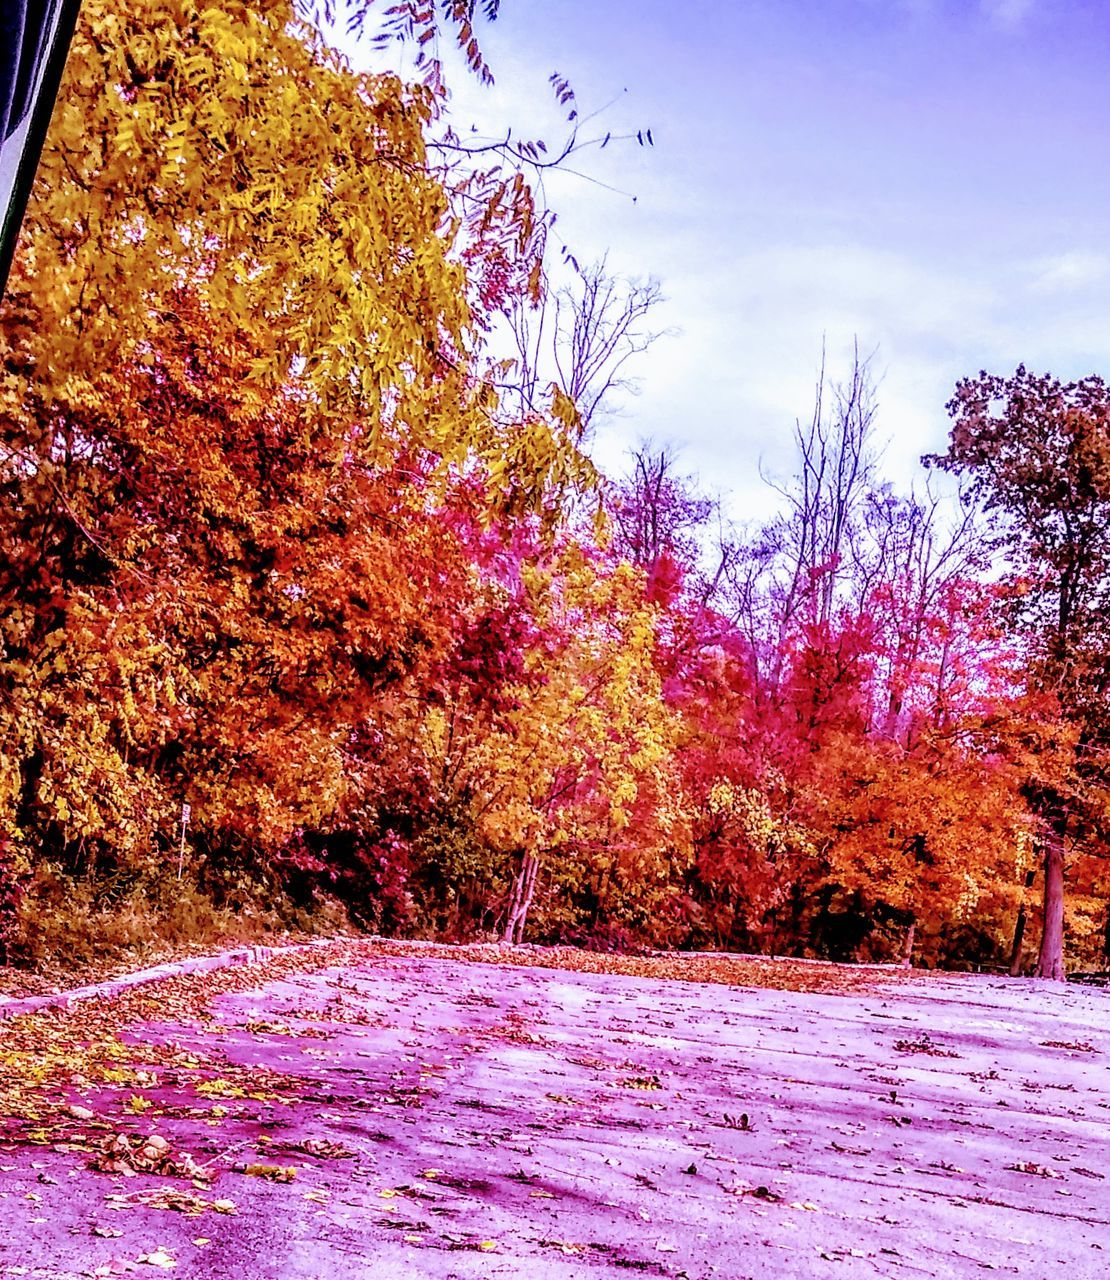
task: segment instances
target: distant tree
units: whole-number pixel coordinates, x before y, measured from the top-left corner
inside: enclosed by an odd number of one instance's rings
[[[1110,388],[1097,376],[1066,384],[1048,375],[1035,375],[1020,366],[1009,379],[984,373],[960,382],[947,408],[954,421],[947,453],[925,459],[927,463],[970,478],[972,489],[999,521],[1015,582],[1007,602],[1009,621],[1029,638],[1032,658],[1028,677],[1031,693],[1056,702],[1065,722],[1075,730],[1066,768],[1036,769],[1027,783],[1027,795],[1041,823],[1044,876],[1044,918],[1037,976],[1064,979],[1064,916],[1065,852],[1068,841],[1105,839],[1100,815],[1108,779],[1107,754],[1110,749],[1110,522]],[[1060,760],[1056,733],[1045,733],[1044,759]]]
[[[629,471],[612,485],[609,505],[614,527],[614,549],[622,558],[652,574],[665,555],[689,570],[696,564],[699,552],[699,536],[714,512],[714,501],[699,493],[696,479],[678,473],[675,453],[669,448],[644,442],[631,453]]]
[[[843,382],[829,384],[823,357],[816,387],[812,417],[808,425],[796,424],[797,469],[791,483],[776,487],[789,504],[783,531],[784,544],[789,549],[791,576],[784,601],[786,615],[792,618],[796,611],[806,622],[827,624],[832,616],[838,585],[847,570],[852,526],[874,475],[873,425],[878,403],[868,358],[862,357],[856,343],[849,375]]]
[[[746,636],[762,693],[775,698],[786,675],[788,654],[800,635],[817,627],[827,627],[851,590],[853,555],[858,552],[857,526],[874,485],[875,453],[872,434],[877,407],[874,383],[868,363],[855,344],[849,376],[836,383],[829,378],[823,352],[809,421],[796,421],[794,469],[786,479],[763,477],[783,501],[783,513],[755,530],[733,538],[722,559],[720,608]]]
[[[906,744],[926,723],[940,728],[954,713],[953,694],[969,656],[965,648],[970,641],[981,651],[983,639],[981,626],[972,638],[968,625],[976,618],[989,594],[981,580],[991,549],[974,501],[958,501],[954,511],[928,488],[923,495],[898,496],[888,485],[871,486],[865,492],[857,517],[849,531],[850,556],[848,594],[854,612],[871,616],[878,656],[873,729]]]
[[[531,293],[524,288],[505,295],[504,308],[514,347],[514,371],[510,376],[522,415],[534,411],[548,394],[553,382],[575,403],[584,435],[605,412],[612,412],[616,394],[636,391],[636,382],[628,367],[663,335],[649,324],[649,317],[663,299],[658,282],[618,276],[609,270],[606,258],[582,267],[566,254],[572,273],[563,285]]]
[[[835,383],[821,364],[811,417],[796,426],[794,474],[772,485],[784,500],[783,514],[731,545],[719,594],[717,636],[732,629],[734,662],[747,668],[736,726],[746,751],[726,768],[729,783],[768,795],[777,818],[806,830],[810,854],[791,863],[776,856],[776,875],[792,864],[799,902],[822,892],[851,898],[860,912],[902,929],[904,955],[913,951],[917,923],[923,926],[917,944],[935,948],[975,910],[967,883],[989,886],[999,899],[1009,891],[1008,865],[1000,853],[1022,828],[1023,805],[1012,784],[1011,763],[980,724],[1012,690],[1007,653],[988,614],[994,590],[983,579],[990,548],[970,494],[952,507],[932,494],[901,496],[876,479],[874,380],[857,344],[848,377]],[[711,861],[702,862],[714,893],[720,893],[722,837],[714,833]],[[736,880],[730,891],[745,912],[762,900],[749,883]],[[721,825],[719,806],[704,828],[734,842],[734,827]],[[716,750],[718,763],[701,774],[725,774],[725,752]]]

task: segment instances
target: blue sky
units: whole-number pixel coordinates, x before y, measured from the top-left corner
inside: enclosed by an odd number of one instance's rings
[[[824,335],[834,372],[857,334],[881,378],[879,432],[890,441],[884,466],[893,480],[908,485],[921,452],[942,448],[948,426],[943,406],[957,378],[983,368],[1006,372],[1019,362],[1067,376],[1110,371],[1110,5],[1076,0],[669,0],[503,0],[503,15],[484,37],[498,85],[490,92],[464,85],[455,97],[459,119],[513,120],[517,134],[548,128],[559,118],[542,107],[549,72],[569,76],[585,112],[617,98],[598,121],[604,129],[652,127],[655,149],[611,148],[587,163],[590,174],[637,197],[636,202],[569,175],[550,184],[562,235],[581,258],[609,252],[611,264],[628,273],[658,276],[668,300],[659,321],[675,330],[641,367],[642,391],[598,436],[597,455],[610,466],[642,435],[681,444],[683,461],[712,487],[732,492],[740,516],[770,504],[757,469],[784,469],[793,418],[807,415]]]

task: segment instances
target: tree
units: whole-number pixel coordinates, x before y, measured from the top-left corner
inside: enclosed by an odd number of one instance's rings
[[[719,607],[748,638],[751,660],[759,672],[760,696],[777,697],[786,673],[786,658],[802,631],[829,625],[844,602],[843,591],[851,576],[856,528],[873,479],[875,460],[872,438],[877,404],[868,362],[855,344],[848,378],[831,384],[822,355],[810,421],[794,425],[795,470],[787,480],[766,480],[783,500],[784,512],[763,526],[722,546]]]
[[[963,495],[945,505],[927,486],[924,496],[899,497],[886,485],[868,486],[856,517],[849,530],[850,556],[848,593],[854,612],[872,618],[877,656],[874,727],[887,737],[908,744],[923,725],[939,728],[959,715],[970,671],[986,667],[995,651],[984,609],[992,594],[981,579],[989,563],[991,544],[983,532],[978,508]]]
[[[298,385],[322,418],[362,424],[357,447],[366,462],[389,464],[399,442],[455,465],[476,458],[485,464],[497,493],[513,486],[528,505],[542,507],[546,485],[589,480],[592,471],[575,447],[580,422],[565,396],[512,421],[500,412],[496,389],[474,358],[482,330],[468,299],[464,254],[472,272],[488,244],[459,206],[473,204],[474,192],[448,189],[427,145],[429,123],[442,101],[441,89],[405,85],[394,75],[356,75],[289,0],[230,0],[219,7],[145,0],[123,11],[103,0],[90,0],[83,8],[24,231],[21,260],[12,283],[12,313],[33,313],[19,358],[43,400],[105,395],[104,375],[141,359],[159,324],[172,319],[178,293],[186,285],[204,308],[213,346],[249,335],[253,354],[242,375],[261,397]],[[486,193],[478,225],[498,227],[497,255],[531,244],[532,205],[519,172]],[[14,410],[26,381],[8,379],[6,404]],[[462,24],[469,6],[459,5],[448,18]]]
[[[780,531],[790,556],[790,577],[783,594],[783,617],[787,626],[797,616],[806,622],[824,624],[830,620],[837,597],[837,587],[847,569],[852,526],[874,473],[873,427],[877,406],[869,360],[860,356],[858,342],[854,345],[851,369],[847,380],[828,386],[823,354],[815,394],[813,414],[808,425],[796,424],[795,437],[798,470],[788,486],[774,485],[787,501],[788,513]]]
[[[608,563],[596,550],[570,540],[522,569],[518,601],[528,623],[513,626],[515,653],[497,699],[479,696],[473,678],[454,682],[440,704],[428,713],[422,730],[430,776],[439,780],[444,807],[462,813],[508,874],[499,926],[506,941],[520,941],[540,891],[540,926],[549,931],[596,926],[652,928],[651,910],[668,887],[670,860],[681,857],[684,841],[680,794],[671,777],[675,718],[662,700],[656,660],[658,611],[645,597],[643,576],[628,565]],[[487,630],[488,639],[506,638],[504,627]],[[493,656],[482,646],[483,668]]]
[[[481,336],[466,268],[478,252],[426,147],[436,91],[386,75],[355,75],[287,1],[116,5],[86,0],[0,323],[0,840],[5,864],[21,867],[28,853],[78,870],[161,854],[190,804],[190,838],[209,865],[256,853],[271,858],[350,817],[365,787],[372,754],[364,731],[385,695],[434,666],[447,648],[470,571],[444,505],[462,490],[482,521],[529,506],[553,517],[562,491],[593,474],[577,447],[578,413],[562,393],[521,421],[504,410],[477,354]],[[528,241],[523,179],[493,203],[503,232]]]
[[[612,486],[608,505],[613,524],[613,545],[615,553],[652,576],[667,557],[679,572],[689,578],[694,576],[702,549],[698,541],[716,507],[713,501],[699,494],[692,478],[678,474],[675,454],[667,448],[644,443],[631,452],[631,469]]]
[[[610,411],[615,393],[636,390],[627,365],[648,350],[662,334],[647,327],[646,320],[663,299],[657,281],[644,282],[611,274],[605,259],[582,267],[572,258],[569,282],[535,295],[519,289],[508,295],[505,311],[516,352],[512,383],[523,413],[531,411],[552,381],[575,402],[585,433],[605,411]]]
[[[794,913],[795,934],[821,924],[805,918],[805,900],[850,901],[863,925],[882,920],[903,930],[906,955],[913,948],[917,922],[928,925],[916,942],[935,949],[974,912],[969,883],[998,898],[1011,870],[998,839],[1022,830],[1022,801],[1015,791],[1005,756],[978,735],[978,726],[1012,691],[1012,663],[990,617],[991,586],[981,581],[989,551],[972,501],[957,506],[952,519],[933,495],[901,497],[875,480],[870,440],[876,406],[866,365],[856,351],[851,377],[829,397],[822,370],[812,420],[796,431],[797,474],[776,487],[787,502],[784,515],[730,548],[717,601],[716,642],[729,635],[729,664],[747,673],[730,679],[733,729],[720,728],[708,739],[720,776],[746,804],[753,793],[770,804],[768,817],[796,835],[788,843],[805,855],[776,859]],[[718,803],[704,826],[717,840],[716,867],[745,865]],[[741,752],[711,746],[734,733],[746,742]],[[721,727],[727,721],[721,706],[709,713]],[[976,787],[990,792],[990,805],[976,801]],[[707,794],[692,781],[690,796]],[[715,869],[705,879],[712,892]]]
[[[1009,617],[1030,645],[1030,692],[1055,702],[1076,731],[1070,758],[1064,770],[1038,770],[1027,782],[1028,798],[1040,821],[1044,879],[1044,918],[1037,976],[1064,979],[1065,862],[1067,840],[1081,838],[1102,842],[1096,793],[1106,785],[1110,727],[1106,701],[1110,678],[1110,391],[1098,376],[1066,384],[1048,375],[1034,375],[1021,365],[1009,379],[986,374],[959,382],[948,408],[954,422],[947,454],[927,458],[928,463],[968,477],[973,490],[1003,523],[1004,542],[1016,587],[1008,602]],[[1055,738],[1046,738],[1045,761],[1056,756]]]
[[[9,469],[2,491],[0,534],[8,553],[0,573],[0,721],[4,726],[3,816],[28,847],[89,866],[165,848],[185,802],[191,805],[193,842],[217,860],[239,840],[269,855],[303,829],[325,827],[350,807],[365,781],[360,731],[383,692],[427,665],[445,648],[467,575],[450,527],[424,508],[429,484],[410,469],[379,472],[356,461],[348,432],[326,430],[311,405],[293,393],[261,399],[242,374],[253,353],[246,344],[210,349],[205,312],[183,295],[177,299],[175,336],[166,324],[142,363],[121,369],[111,411],[40,406],[34,465]]]

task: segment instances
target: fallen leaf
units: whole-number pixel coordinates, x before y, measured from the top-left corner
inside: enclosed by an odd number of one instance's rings
[[[177,1265],[177,1261],[163,1247],[159,1247],[147,1254],[141,1254],[136,1262],[165,1269],[174,1269]]]
[[[288,1183],[295,1179],[297,1172],[296,1166],[284,1166],[254,1163],[244,1166],[242,1172],[249,1176],[259,1177],[276,1182]]]
[[[1005,1167],[1010,1170],[1050,1179],[1059,1179],[1064,1175],[1030,1161],[1024,1161]]]

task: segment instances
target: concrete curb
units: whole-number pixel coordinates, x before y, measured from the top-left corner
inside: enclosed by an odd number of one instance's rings
[[[262,945],[237,948],[210,956],[193,957],[165,963],[97,983],[47,995],[0,1000],[0,1021],[44,1009],[67,1008],[81,1001],[114,998],[133,988],[186,975],[216,971],[221,969],[263,963],[275,957],[326,947],[350,939],[326,938],[307,942],[274,947]]]
[[[66,991],[31,997],[0,998],[0,1022],[44,1009],[68,1008],[81,1001],[114,998],[133,988],[182,976],[262,963],[279,956],[317,950],[338,944],[357,942],[398,942],[375,934],[358,936],[343,935],[278,946],[257,945],[234,948],[215,955],[185,958]],[[721,952],[672,953],[656,951],[648,954],[665,958],[684,955],[773,962],[771,957]],[[475,949],[475,944],[447,944],[428,940],[404,939],[404,946],[415,951],[425,948],[437,950],[454,945]],[[889,972],[893,975],[906,974],[907,968],[896,964],[861,964],[852,968]],[[545,953],[563,949],[532,944],[521,944],[510,949],[517,953]],[[832,965],[830,961],[782,957],[772,958],[797,964]],[[487,946],[493,951],[509,950],[508,943],[490,942],[478,946]],[[1006,978],[1007,986],[1014,980]],[[1054,988],[1061,984],[1048,983]]]

